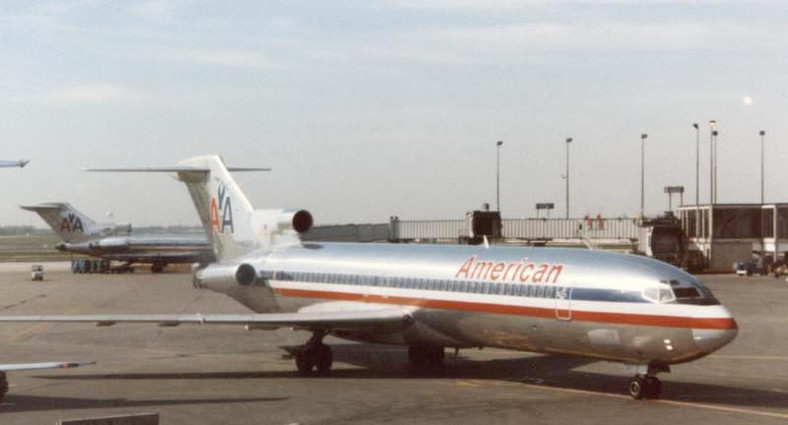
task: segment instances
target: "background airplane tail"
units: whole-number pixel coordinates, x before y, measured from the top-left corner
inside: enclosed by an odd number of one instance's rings
[[[83,240],[88,238],[99,227],[96,222],[91,219],[77,210],[68,203],[47,203],[31,206],[21,206],[22,209],[35,212],[40,215],[55,232],[66,242]]]

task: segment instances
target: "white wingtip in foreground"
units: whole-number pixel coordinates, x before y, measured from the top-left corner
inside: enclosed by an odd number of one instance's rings
[[[203,156],[188,159],[173,167],[102,168],[89,171],[170,172],[186,184],[218,260],[195,274],[195,286],[226,294],[256,313],[248,315],[185,315],[0,316],[0,321],[91,321],[106,325],[124,322],[153,322],[168,326],[184,323],[217,324],[242,324],[251,329],[291,327],[312,332],[312,337],[294,352],[298,372],[305,374],[329,372],[333,361],[331,349],[322,340],[327,335],[353,340],[408,346],[409,361],[415,370],[442,366],[445,348],[492,347],[552,354],[561,354],[624,363],[634,371],[628,390],[635,399],[660,397],[661,384],[656,374],[670,371],[670,365],[700,359],[734,340],[739,328],[733,317],[698,278],[665,263],[633,255],[575,249],[394,244],[302,243],[300,237],[312,226],[312,216],[302,209],[254,210],[229,172],[251,170],[227,168],[220,156]]]
[[[32,363],[4,364],[0,364],[0,402],[7,393],[9,388],[9,384],[6,377],[6,372],[10,371],[33,370],[65,368],[74,368],[84,366],[93,365],[96,363],[91,361],[92,362],[54,362]]]

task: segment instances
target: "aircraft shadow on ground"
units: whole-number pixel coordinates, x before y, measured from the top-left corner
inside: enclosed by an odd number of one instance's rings
[[[541,386],[549,388],[587,391],[608,394],[627,395],[626,391],[629,380],[627,376],[578,371],[573,370],[596,361],[584,358],[552,355],[503,358],[481,360],[464,357],[461,352],[455,363],[452,351],[447,350],[446,365],[441,371],[422,374],[411,373],[407,360],[407,351],[403,348],[370,344],[332,344],[335,367],[327,376],[300,377],[294,369],[290,371],[215,372],[90,374],[45,376],[40,378],[58,380],[124,380],[261,379],[289,378],[300,379],[458,379],[506,382],[510,385],[520,384]],[[663,400],[745,407],[788,408],[788,394],[778,392],[703,383],[677,382],[669,380],[670,375],[660,375],[663,382]],[[336,363],[359,366],[352,369],[344,368]],[[224,402],[235,402],[239,400],[228,399]],[[268,402],[277,400],[261,399]]]

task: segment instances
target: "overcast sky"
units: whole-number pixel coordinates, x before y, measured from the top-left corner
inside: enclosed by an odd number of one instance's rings
[[[236,177],[256,208],[295,207],[310,209],[318,224],[387,221],[392,214],[405,219],[456,219],[485,202],[495,204],[496,141],[501,139],[501,202],[504,217],[533,217],[535,202],[555,202],[554,216],[564,216],[566,137],[575,138],[570,148],[571,215],[635,216],[640,208],[640,134],[646,132],[646,212],[653,215],[667,208],[666,185],[685,185],[687,204],[695,200],[695,133],[691,123],[701,123],[701,203],[709,202],[709,119],[719,122],[719,202],[758,202],[760,198],[760,129],[766,130],[766,201],[788,202],[788,99],[788,3],[705,1],[510,1],[506,0],[278,1],[88,1],[4,2],[0,12],[0,159],[32,159],[25,169],[0,169],[0,224],[31,224],[42,228],[45,222],[17,205],[66,200],[97,219],[112,211],[116,220],[142,225],[199,224],[184,186],[165,175],[104,175],[80,172],[77,167],[103,165],[168,165],[190,156],[218,152],[233,166],[271,166],[275,171]]]

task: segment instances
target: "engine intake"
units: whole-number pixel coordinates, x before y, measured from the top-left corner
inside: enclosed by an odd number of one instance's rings
[[[239,266],[236,271],[235,275],[235,279],[238,284],[245,286],[251,285],[256,281],[257,277],[257,272],[255,268],[251,264],[244,263]]]
[[[291,229],[301,234],[305,233],[310,230],[313,224],[313,219],[310,213],[305,210],[297,210],[293,211],[284,211],[278,218],[278,226],[280,230],[286,230]]]

